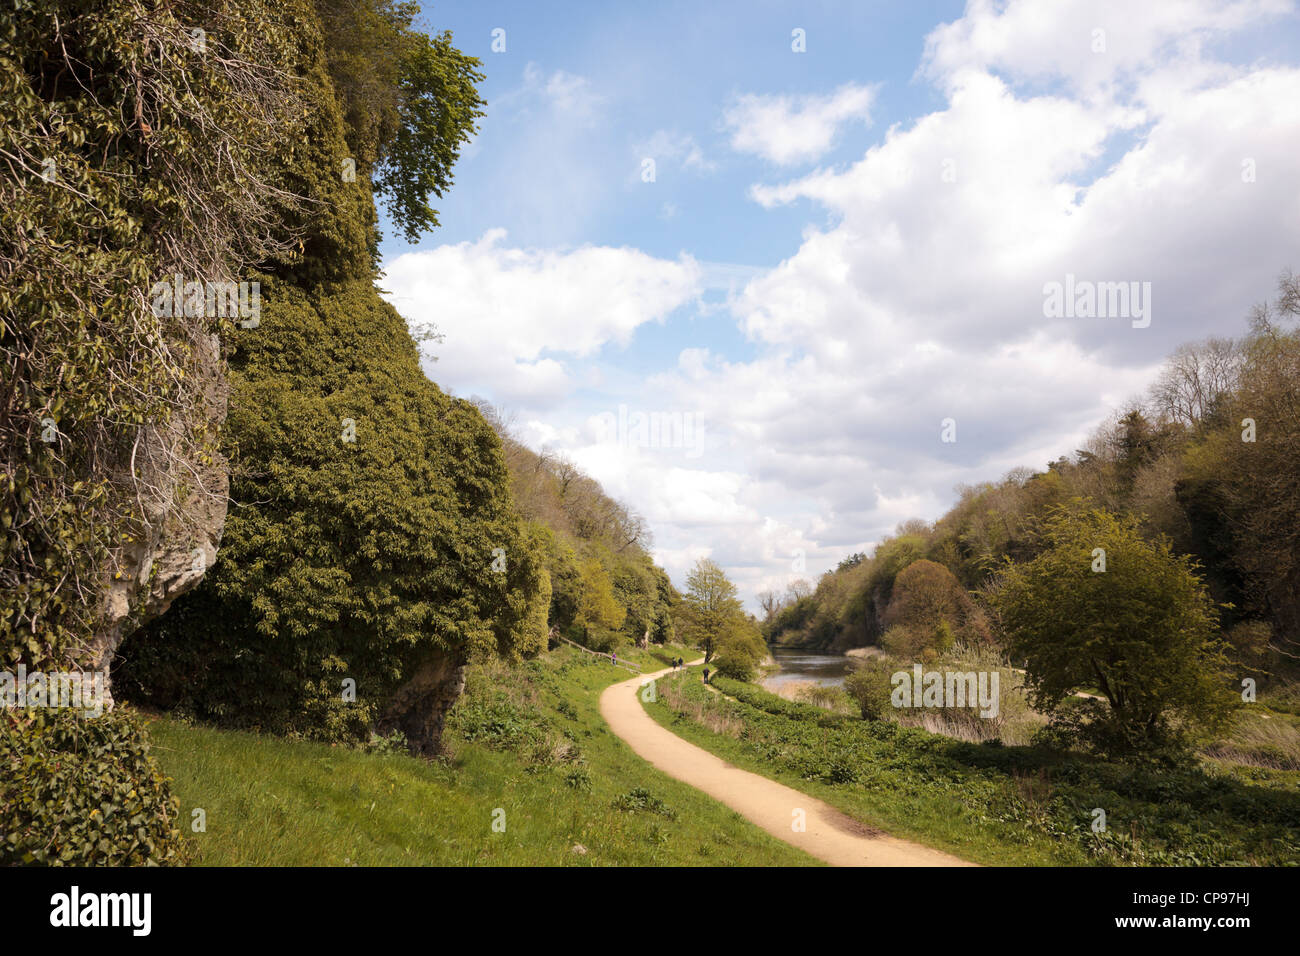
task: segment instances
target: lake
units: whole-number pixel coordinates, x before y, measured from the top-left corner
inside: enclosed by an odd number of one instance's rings
[[[770,645],[769,650],[781,669],[762,680],[762,686],[775,692],[782,685],[793,682],[813,682],[829,686],[842,684],[850,669],[850,658],[840,655],[831,655],[813,652],[797,648],[786,648]]]

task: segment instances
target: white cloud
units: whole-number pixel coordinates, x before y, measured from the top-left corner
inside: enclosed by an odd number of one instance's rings
[[[1203,36],[1270,14],[1276,4],[1191,4],[1185,22],[1141,8],[1128,31],[1119,6],[1103,9],[1113,62],[1103,68],[1065,54],[1074,40],[1070,24],[1092,23],[1079,9],[1050,31],[1031,4],[1008,4],[1004,23],[990,4],[972,3],[974,21],[937,30],[928,47],[928,75],[941,82],[949,102],[907,128],[894,128],[853,167],[752,188],[752,198],[768,208],[807,198],[826,208],[832,225],[807,229],[797,252],[730,298],[735,319],[761,352],[743,363],[691,349],[653,385],[700,409],[746,465],[745,501],[766,519],[756,526],[788,529],[813,542],[808,567],[819,572],[863,540],[875,540],[908,514],[936,518],[951,503],[953,485],[995,478],[1016,465],[1038,466],[1075,448],[1112,408],[1142,391],[1165,354],[1180,342],[1243,330],[1248,305],[1267,295],[1300,240],[1300,153],[1300,70],[1231,66],[1202,59]],[[1128,321],[1044,319],[1042,285],[1068,273],[1100,281],[1150,281],[1155,292],[1152,327],[1134,330]],[[939,423],[950,416],[958,421],[957,443],[942,443]],[[787,577],[780,555],[771,556],[764,574]],[[1242,163],[1252,159],[1256,181],[1243,182]],[[722,526],[719,540],[738,546],[731,526]]]
[[[1016,465],[1038,466],[1079,446],[1093,426],[1150,380],[1161,358],[1180,342],[1241,331],[1248,306],[1268,295],[1300,243],[1300,69],[1215,62],[1205,52],[1218,37],[1271,17],[1283,3],[1194,0],[1184,5],[1060,3],[1049,22],[1038,3],[970,3],[964,18],[931,33],[920,72],[946,98],[942,108],[890,130],[852,166],[754,186],[750,196],[766,209],[806,200],[820,208],[784,261],[771,269],[651,257],[630,249],[590,248],[553,252],[506,248],[502,234],[402,257],[388,267],[395,304],[413,320],[433,320],[447,335],[434,376],[462,390],[481,386],[498,401],[540,409],[582,384],[613,405],[620,395],[692,411],[708,423],[709,447],[697,461],[674,451],[601,445],[589,432],[590,402],[534,416],[524,431],[531,443],[555,445],[651,521],[658,556],[679,583],[696,557],[719,559],[746,594],[815,576],[912,516],[935,518],[951,504],[954,486],[998,477]],[[824,97],[744,97],[726,112],[733,146],[784,166],[825,156],[844,122],[869,120],[872,90],[852,85]],[[1154,316],[1145,330],[1121,321],[1044,318],[1042,286],[1069,273],[1088,280],[1152,282]],[[589,360],[685,303],[695,304],[702,340],[682,342],[674,361],[657,374],[624,374]],[[750,340],[742,358],[704,327],[726,317]],[[665,132],[662,155],[689,165],[694,141]],[[712,312],[696,298],[704,290],[725,292],[723,312]],[[941,421],[956,419],[958,442],[941,442]],[[1093,28],[1106,29],[1106,53],[1091,53]],[[1242,180],[1247,159],[1256,177]]]
[[[674,163],[683,169],[703,173],[713,172],[717,167],[715,163],[705,157],[702,149],[692,136],[675,131],[659,129],[645,140],[636,144],[634,151],[638,161],[647,158],[654,159],[658,168],[666,162]],[[640,166],[638,162],[637,171],[638,179]]]
[[[488,230],[480,240],[404,254],[387,264],[385,279],[390,301],[413,325],[432,322],[446,338],[435,348],[439,358],[433,376],[441,383],[463,392],[481,390],[502,402],[534,408],[556,402],[575,387],[566,360],[590,357],[607,344],[626,345],[637,326],[661,319],[696,296],[701,272],[692,259],[662,260],[630,248],[586,246],[568,251],[523,249],[504,246],[505,230]]]
[[[1291,0],[1182,0],[1178,3],[1135,3],[1130,0],[1058,0],[1049,4],[1036,0],[970,0],[961,19],[933,30],[927,38],[923,66],[925,74],[942,83],[955,83],[968,72],[1000,71],[1018,79],[1062,78],[1085,97],[1103,94],[1126,79],[1151,72],[1152,64],[1197,64],[1206,41],[1295,9]]]
[[[849,121],[870,122],[870,111],[875,95],[875,88],[847,83],[828,96],[769,96],[750,94],[739,96],[726,111],[723,118],[724,126],[731,131],[731,146],[738,151],[756,154],[776,164],[786,165],[817,160],[831,149],[836,133],[842,124]]]
[[[520,86],[500,97],[495,105],[526,109],[542,105],[558,113],[589,122],[594,121],[606,102],[606,98],[594,90],[588,78],[559,69],[546,73],[534,61],[525,65]]]

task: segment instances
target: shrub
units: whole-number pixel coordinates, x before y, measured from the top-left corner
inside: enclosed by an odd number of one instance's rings
[[[165,865],[185,862],[185,848],[178,822],[180,807],[170,791],[169,782],[150,755],[147,736],[138,722],[120,709],[91,719],[67,709],[0,710],[0,865],[25,864],[87,866]]]
[[[1236,703],[1228,685],[1225,646],[1216,634],[1218,610],[1190,558],[1174,554],[1167,539],[1145,540],[1138,519],[1077,505],[1052,511],[1044,530],[1045,551],[1029,562],[1008,566],[993,600],[1009,639],[1008,650],[1013,659],[1026,661],[1026,685],[1036,709],[1059,715],[1067,735],[1088,739],[1097,752],[1110,755],[1166,754],[1202,734],[1211,734],[1223,729]],[[1059,709],[1079,688],[1097,684],[1110,708],[1090,706],[1065,712]],[[1105,570],[1097,570],[1098,555],[1105,555]]]
[[[676,812],[670,808],[660,799],[651,794],[646,788],[638,787],[617,797],[612,803],[613,809],[629,812],[637,812],[644,811],[659,815],[671,820],[675,820],[677,816]]]
[[[887,659],[877,658],[868,658],[857,661],[854,670],[845,678],[845,689],[857,704],[864,719],[878,720],[886,718],[890,714],[891,676],[898,666]]]
[[[751,682],[756,670],[756,666],[752,656],[744,647],[737,645],[726,645],[719,650],[712,661],[713,667],[718,675],[740,681]]]

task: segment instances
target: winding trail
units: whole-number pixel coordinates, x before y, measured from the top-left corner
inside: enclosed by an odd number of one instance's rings
[[[639,695],[642,685],[672,671],[668,668],[617,683],[604,690],[599,701],[601,714],[615,734],[626,742],[638,755],[663,772],[708,794],[777,838],[833,866],[963,866],[972,864],[932,848],[886,835],[859,822],[818,799],[754,773],[739,768],[662,728],[643,708]],[[806,828],[801,832],[795,830],[796,810],[803,810]]]

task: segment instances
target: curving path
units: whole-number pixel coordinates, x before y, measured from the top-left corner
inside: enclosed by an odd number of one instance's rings
[[[767,778],[739,768],[682,739],[657,723],[643,708],[639,695],[642,684],[672,671],[671,667],[611,685],[599,699],[600,712],[615,734],[626,742],[637,754],[662,771],[702,791],[731,808],[772,835],[834,866],[962,866],[974,864],[922,845],[891,837],[864,825],[822,801]],[[805,831],[794,830],[795,810],[804,811]]]

